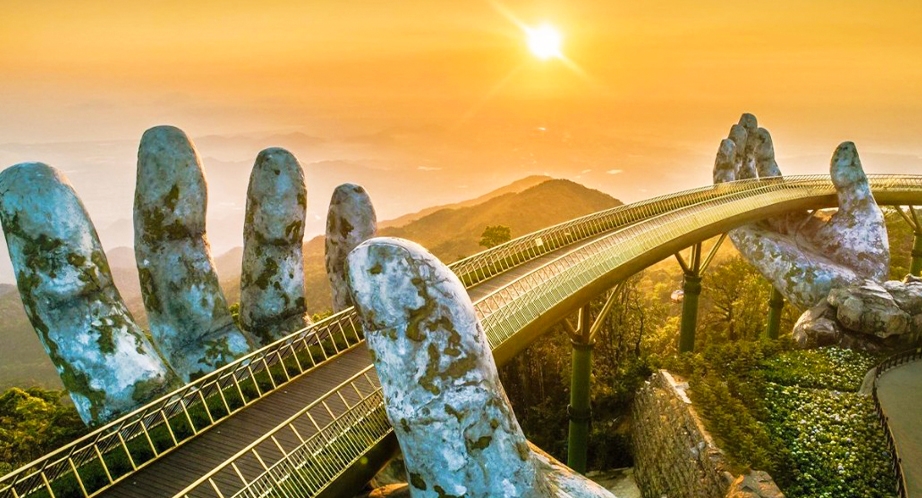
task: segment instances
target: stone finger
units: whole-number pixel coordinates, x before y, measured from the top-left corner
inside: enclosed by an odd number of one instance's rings
[[[145,131],[139,148],[134,213],[135,239],[135,254],[152,336],[174,369],[186,382],[212,371],[248,353],[251,348],[248,339],[233,322],[210,255],[205,229],[205,218],[207,198],[206,184],[199,157],[191,141],[180,129],[168,126],[159,126]]]
[[[325,247],[325,262],[332,293],[334,313],[353,306],[346,280],[345,269],[347,255],[360,243],[375,236],[377,228],[376,215],[370,198],[363,186],[352,184],[342,184],[335,189],[330,202],[326,226]]]
[[[750,138],[754,143],[754,156],[756,168],[759,178],[764,178],[781,177],[782,175],[775,159],[775,154],[772,139],[770,134],[765,128],[758,128]]]
[[[247,195],[246,221],[244,227],[244,252],[241,279],[240,317],[243,328],[259,340],[260,345],[266,345],[310,324],[305,303],[303,242],[307,202],[307,194],[303,171],[297,159],[289,152],[280,148],[268,148],[259,153],[251,173]]]
[[[888,275],[890,258],[888,237],[884,217],[872,194],[855,146],[852,142],[844,142],[838,146],[831,160],[830,171],[832,182],[836,190],[839,208],[826,224],[818,229],[812,239],[818,250],[843,265],[853,269],[860,277],[883,282]]]
[[[735,142],[731,139],[723,139],[720,144],[715,161],[713,172],[713,182],[717,184],[734,181],[736,172],[735,160],[737,148]]]
[[[179,379],[136,324],[113,283],[106,257],[99,242],[95,229],[75,191],[62,173],[44,164],[28,163],[14,166],[0,173],[0,215],[25,310],[34,328],[72,398],[82,420],[89,424],[99,424],[144,404],[178,387]]]
[[[736,144],[742,149],[737,153],[741,154],[740,164],[736,178],[740,180],[757,178],[754,148],[755,150],[756,141],[752,139],[758,128],[757,119],[753,114],[748,113],[744,113],[739,120],[739,124],[746,132],[746,144]]]
[[[740,169],[744,156],[744,151],[746,144],[748,133],[742,125],[738,124],[733,124],[728,137],[734,144],[734,150],[732,156],[732,163],[734,167],[734,178],[736,178],[736,174]]]

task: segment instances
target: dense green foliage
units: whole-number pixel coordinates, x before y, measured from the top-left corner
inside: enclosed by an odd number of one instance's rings
[[[791,346],[783,342],[739,342],[710,347],[703,353],[685,355],[669,362],[671,369],[688,376],[691,389],[691,397],[719,445],[739,468],[751,467],[769,471],[789,497],[890,497],[894,488],[883,431],[877,419],[871,397],[857,393],[867,372],[880,359],[868,354],[835,348],[804,351],[791,350]]]
[[[489,225],[484,230],[479,241],[479,245],[486,248],[491,248],[507,242],[511,239],[511,232],[509,226],[499,225]]]
[[[619,288],[616,300],[595,342],[591,386],[593,418],[590,437],[589,468],[598,469],[631,466],[632,462],[629,440],[631,402],[638,387],[657,368],[677,354],[677,342],[681,305],[670,299],[672,291],[681,287],[682,272],[676,262],[666,260],[629,279]],[[560,324],[518,356],[500,372],[503,383],[526,434],[533,442],[559,459],[566,461],[568,420],[565,407],[569,404],[570,341],[565,328]],[[743,339],[757,339],[764,329],[770,286],[760,275],[729,248],[725,248],[704,275],[703,289],[699,303],[699,322],[696,344],[697,349]],[[782,327],[790,329],[797,314],[787,306]],[[592,317],[596,316],[605,301],[601,297],[592,303]]]
[[[912,229],[895,210],[897,208],[886,208],[884,209],[891,255],[890,279],[896,280],[900,280],[909,273],[911,258],[911,252],[914,241],[914,237]],[[917,212],[921,212],[917,208]]]
[[[33,460],[84,434],[87,430],[71,403],[63,403],[61,398],[67,394],[63,391],[50,391],[35,387],[27,389],[12,388],[0,395],[0,475],[7,473],[14,468]]]

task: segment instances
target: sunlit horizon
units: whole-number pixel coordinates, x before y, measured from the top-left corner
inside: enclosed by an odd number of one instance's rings
[[[109,226],[130,218],[137,142],[146,128],[162,124],[177,125],[195,139],[208,173],[211,219],[236,215],[241,209],[248,170],[261,147],[286,146],[302,161],[308,179],[309,217],[321,219],[336,181],[364,183],[385,218],[473,197],[534,173],[567,178],[627,202],[708,184],[718,143],[742,112],[753,112],[772,134],[782,171],[788,174],[825,173],[832,152],[841,141],[854,140],[868,172],[922,172],[922,4],[893,1],[870,4],[787,0],[767,5],[664,1],[646,5],[591,0],[535,2],[493,0],[461,4],[444,0],[405,1],[400,4],[272,1],[259,4],[242,2],[86,2],[6,0],[0,22],[0,169],[24,161],[44,161],[67,173],[99,226]],[[536,52],[527,30],[543,31],[542,25],[553,30]]]

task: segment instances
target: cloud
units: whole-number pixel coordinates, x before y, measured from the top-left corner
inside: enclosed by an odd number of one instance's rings
[[[609,174],[614,175],[619,174],[623,172],[623,170],[619,169],[610,169],[612,170],[607,170],[606,173]]]
[[[438,171],[443,169],[444,168],[440,167],[420,166],[417,169],[420,171]]]
[[[584,174],[588,173],[592,171],[591,169],[585,169],[581,171],[580,174]]]

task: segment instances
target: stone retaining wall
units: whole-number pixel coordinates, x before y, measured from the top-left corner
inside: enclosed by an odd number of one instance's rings
[[[687,383],[678,383],[665,369],[653,375],[638,392],[634,402],[632,432],[635,465],[634,476],[644,498],[714,498],[758,496],[783,497],[768,474],[757,471],[738,477],[728,472],[722,451],[716,446],[700,420],[686,394]]]

